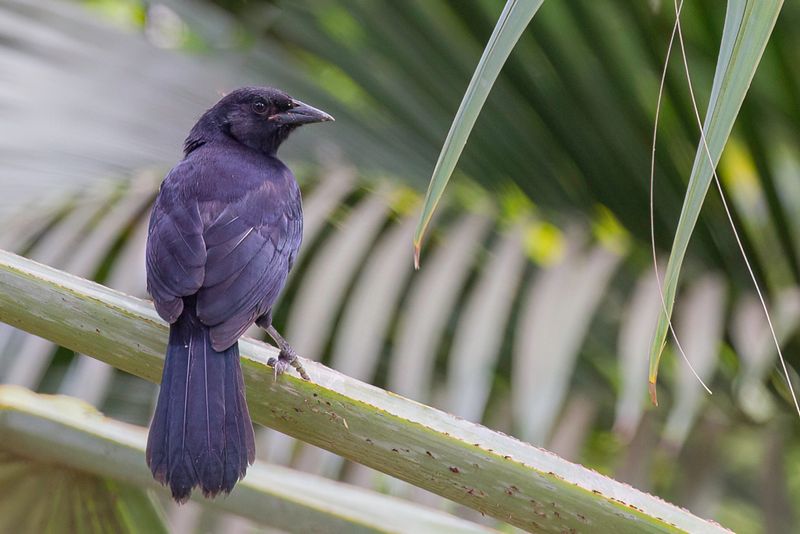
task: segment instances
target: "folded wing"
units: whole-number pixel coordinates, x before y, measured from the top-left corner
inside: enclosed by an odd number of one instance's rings
[[[202,286],[198,292],[197,311],[200,320],[211,327],[211,340],[215,350],[223,350],[231,345],[260,317],[269,312],[284,285],[302,238],[302,217],[298,195],[293,191],[280,191],[271,183],[267,183],[234,203],[226,206],[206,230],[204,236],[207,253],[205,276]]]
[[[183,311],[182,297],[192,295],[198,291],[203,284],[206,262],[206,249],[203,237],[203,227],[198,202],[184,202],[172,185],[181,179],[180,174],[191,170],[180,166],[172,170],[165,180],[151,214],[146,252],[147,286],[148,291],[153,298],[156,309],[160,316],[169,323],[174,323]]]

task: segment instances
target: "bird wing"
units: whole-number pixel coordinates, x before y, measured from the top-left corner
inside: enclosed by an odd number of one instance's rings
[[[232,344],[260,317],[270,310],[285,282],[302,238],[302,212],[298,190],[293,178],[285,180],[266,181],[236,200],[225,205],[203,233],[207,252],[204,281],[197,295],[197,314],[202,322],[210,326],[212,344],[216,350],[223,350]]]
[[[182,181],[183,175],[193,172],[191,166],[179,165],[168,174],[160,190],[151,214],[146,250],[147,290],[153,298],[156,309],[160,316],[169,323],[175,322],[183,311],[183,297],[196,293],[203,284],[206,259],[206,249],[203,238],[203,224],[198,203],[184,200],[175,185]]]

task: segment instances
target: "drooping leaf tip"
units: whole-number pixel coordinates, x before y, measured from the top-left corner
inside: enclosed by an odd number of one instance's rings
[[[415,270],[419,270],[420,266],[420,251],[421,247],[420,243],[414,243],[414,266]]]
[[[649,394],[651,402],[654,406],[658,406],[657,394],[656,385],[655,381],[652,380],[648,382],[648,386]]]

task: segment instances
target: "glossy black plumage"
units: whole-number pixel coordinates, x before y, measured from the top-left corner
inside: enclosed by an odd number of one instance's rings
[[[160,316],[171,325],[161,389],[148,440],[147,461],[156,479],[170,486],[174,498],[183,503],[196,485],[208,496],[230,491],[255,457],[253,430],[245,400],[237,340],[254,322],[269,328],[272,306],[285,283],[302,240],[302,212],[300,192],[292,172],[275,156],[279,146],[298,124],[331,120],[329,116],[270,88],[244,88],[227,95],[198,121],[185,142],[185,157],[166,176],[151,214],[146,254],[148,288]]]
[[[205,496],[213,496],[221,492],[230,492],[255,458],[254,434],[245,399],[238,347],[235,343],[222,352],[215,351],[209,342],[209,329],[196,318],[193,302],[188,302],[180,317],[171,327],[161,391],[148,438],[146,458],[156,480],[170,486],[173,497],[177,502],[186,502],[194,486],[199,486]]]

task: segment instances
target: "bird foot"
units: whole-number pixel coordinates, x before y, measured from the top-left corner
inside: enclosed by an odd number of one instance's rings
[[[303,367],[295,351],[281,335],[277,331],[270,323],[266,328],[267,333],[273,338],[280,350],[278,358],[270,358],[267,363],[274,368],[274,374],[275,380],[291,366],[295,368],[303,379],[310,381],[310,378]]]
[[[289,347],[285,347],[280,350],[278,358],[270,358],[267,363],[274,368],[274,378],[277,382],[278,377],[284,373],[290,366],[295,368],[300,375],[305,380],[310,380],[309,376],[303,367],[296,353]]]

